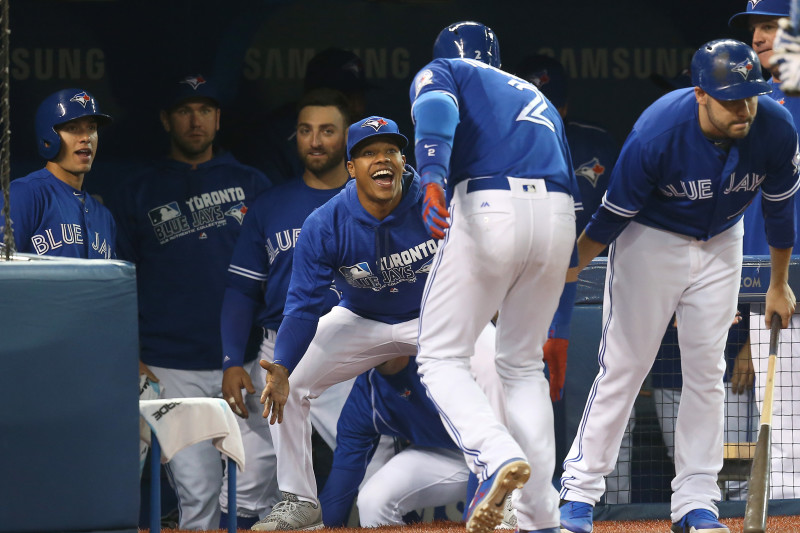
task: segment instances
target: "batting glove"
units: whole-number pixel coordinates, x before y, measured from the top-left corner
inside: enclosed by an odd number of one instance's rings
[[[424,185],[424,196],[422,212],[423,221],[430,235],[437,239],[443,239],[445,234],[443,231],[450,227],[447,221],[449,214],[445,206],[445,195],[442,186],[436,183],[428,183]]]
[[[782,18],[778,20],[779,28],[776,33],[773,45],[774,53],[770,60],[771,67],[777,66],[779,71],[779,76],[781,80],[780,88],[789,96],[796,96],[800,95],[800,37],[792,26],[789,18]]]
[[[569,340],[555,337],[551,337],[546,342],[544,346],[544,353],[543,358],[548,367],[549,373],[550,391],[551,401],[556,402],[562,398],[565,381],[565,376],[567,360],[567,352]]]

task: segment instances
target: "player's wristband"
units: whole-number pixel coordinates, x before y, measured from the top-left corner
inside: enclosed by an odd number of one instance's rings
[[[448,173],[449,165],[452,149],[450,145],[442,140],[426,138],[417,141],[415,147],[415,154],[417,165],[417,169],[421,177],[423,187],[428,183],[436,183],[445,189],[445,177]]]
[[[574,305],[577,289],[577,282],[567,282],[564,287],[558,307],[552,321],[548,337],[552,338],[569,339],[571,317]]]

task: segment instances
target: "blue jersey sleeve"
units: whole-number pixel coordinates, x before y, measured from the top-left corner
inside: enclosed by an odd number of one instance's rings
[[[648,153],[647,147],[642,144],[635,130],[626,141],[611,175],[608,188],[599,207],[585,229],[586,234],[594,240],[606,244],[614,240],[627,225],[639,212],[656,186],[657,181],[652,164],[657,157]]]
[[[357,378],[341,413],[337,427],[337,445],[330,474],[320,495],[320,503],[322,507],[324,524],[328,527],[343,527],[346,523],[360,484],[380,439],[380,434],[372,424],[372,410],[370,388],[367,374],[363,374]]]
[[[785,136],[779,137],[785,142],[773,145],[777,156],[778,165],[761,185],[762,209],[764,216],[767,243],[772,247],[784,249],[793,247],[796,235],[796,213],[794,203],[794,196],[800,186],[798,178],[798,170],[800,166],[800,154],[798,150],[797,133],[792,137]]]

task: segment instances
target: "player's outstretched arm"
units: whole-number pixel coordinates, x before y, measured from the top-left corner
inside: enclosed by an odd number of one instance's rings
[[[577,274],[605,249],[607,245],[592,239],[583,231],[577,240],[578,254],[578,266],[569,270],[575,275],[575,280],[577,280]],[[574,281],[570,279],[570,273],[568,273],[567,281]]]
[[[266,360],[260,360],[259,364],[267,371],[266,385],[262,392],[260,402],[265,405],[262,417],[269,418],[270,424],[278,423],[282,423],[283,419],[283,410],[288,398],[289,390],[289,370],[285,367],[276,363],[271,363]]]
[[[233,366],[224,370],[222,384],[222,391],[223,395],[230,407],[236,414],[245,419],[249,417],[249,413],[246,407],[242,394],[242,389],[246,389],[249,394],[255,394],[256,390],[248,373],[242,366]]]
[[[791,316],[794,312],[796,304],[796,298],[788,282],[788,270],[792,248],[783,249],[770,247],[771,266],[770,283],[766,294],[765,327],[769,330],[769,317],[778,312],[782,319],[782,328],[788,328]]]

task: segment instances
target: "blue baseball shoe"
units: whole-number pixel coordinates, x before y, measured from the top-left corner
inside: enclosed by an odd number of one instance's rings
[[[697,509],[689,512],[678,522],[673,524],[671,529],[673,533],[730,533],[729,528],[719,522],[717,518],[711,511],[704,509]]]
[[[560,507],[560,517],[561,533],[591,533],[593,530],[593,506],[582,502],[568,501]]]
[[[503,518],[506,499],[507,495],[515,489],[521,488],[530,476],[530,465],[524,460],[520,458],[514,458],[505,462],[485,481],[480,484],[468,509],[466,527],[467,533],[492,533],[496,525],[500,524]]]

